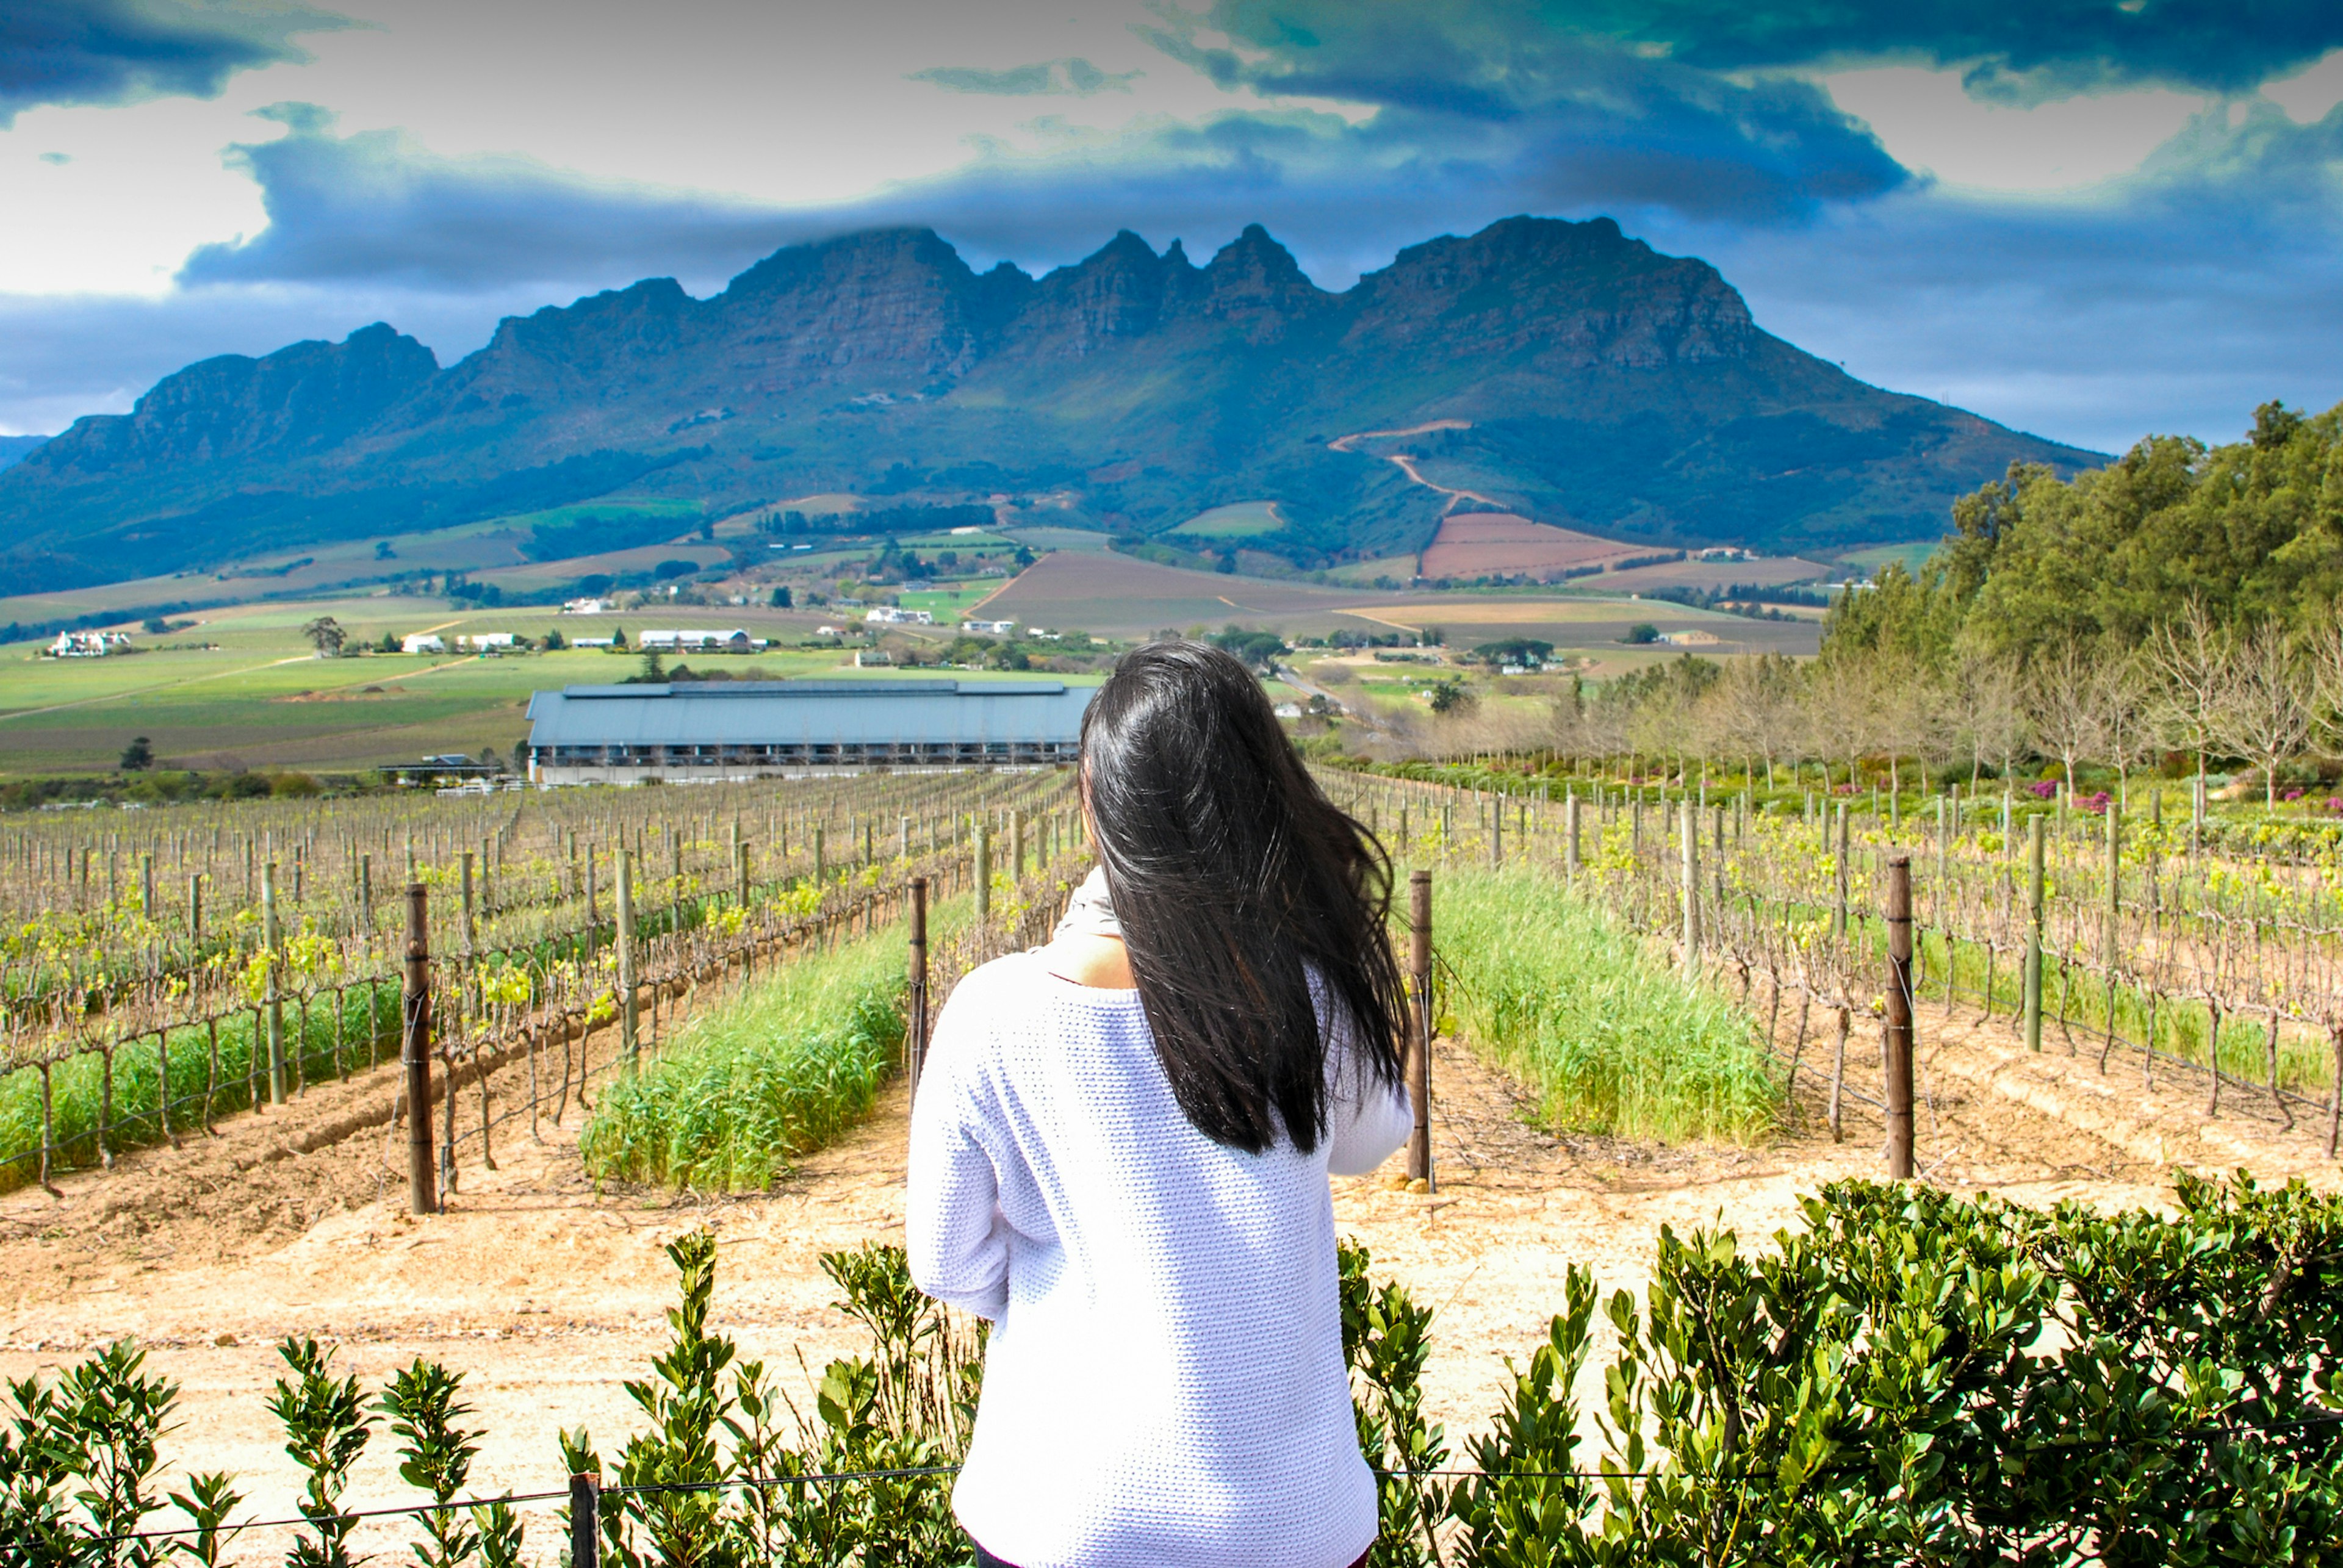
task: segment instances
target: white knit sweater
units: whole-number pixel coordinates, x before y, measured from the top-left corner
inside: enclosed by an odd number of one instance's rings
[[[991,1553],[1021,1568],[1345,1568],[1368,1549],[1378,1531],[1374,1483],[1358,1449],[1341,1342],[1330,1173],[1368,1172],[1403,1142],[1413,1120],[1403,1091],[1371,1085],[1345,1046],[1330,1051],[1330,1135],[1305,1155],[1286,1143],[1257,1157],[1212,1142],[1186,1121],[1158,1060],[1136,991],[1087,988],[1049,973],[1037,953],[996,960],[962,980],[940,1019],[912,1118],[907,1234],[912,1275],[924,1292],[993,1320],[976,1434],[953,1496],[958,1519]]]

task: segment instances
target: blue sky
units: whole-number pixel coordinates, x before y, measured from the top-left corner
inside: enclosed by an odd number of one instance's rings
[[[2108,450],[2154,431],[2232,438],[2266,397],[2320,408],[2343,398],[2343,8],[2328,0],[1963,0],[1956,4],[1577,0],[1395,5],[1383,0],[857,0],[852,5],[711,0],[7,0],[0,29],[0,432],[53,431],[81,413],[116,411],[179,364],[391,321],[451,361],[483,344],[498,317],[659,274],[704,294],[774,246],[881,221],[931,223],[980,266],[1004,257],[1035,270],[1080,257],[1124,227],[1202,256],[1261,221],[1323,286],[1342,287],[1407,244],[1519,212],[1616,219],[1662,250],[1705,257],[1743,290],[1764,327],[1881,385],[1953,401],[2025,429]]]

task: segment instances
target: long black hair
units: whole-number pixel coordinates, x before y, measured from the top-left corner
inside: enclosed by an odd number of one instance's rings
[[[1082,765],[1095,839],[1144,1012],[1176,1100],[1194,1127],[1218,1142],[1258,1154],[1283,1135],[1307,1152],[1325,1131],[1328,1072],[1312,973],[1347,1022],[1373,1081],[1397,1082],[1405,997],[1387,928],[1393,873],[1379,842],[1321,791],[1280,725],[1263,689],[1234,657],[1200,643],[1166,640],[1126,654],[1087,709],[1081,729]]]

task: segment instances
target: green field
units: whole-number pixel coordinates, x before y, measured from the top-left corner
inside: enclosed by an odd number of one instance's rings
[[[1843,565],[1875,571],[1892,562],[1901,563],[1908,572],[1916,573],[1939,547],[1939,541],[1931,540],[1902,544],[1876,546],[1841,554],[1835,558]]]
[[[1002,579],[994,578],[965,583],[944,585],[930,588],[907,589],[899,594],[899,601],[903,608],[927,610],[933,614],[939,627],[956,626],[959,618],[1003,586]]]
[[[1286,520],[1278,513],[1276,502],[1258,501],[1233,504],[1212,508],[1175,527],[1171,533],[1196,538],[1250,538],[1281,532],[1286,526]]]
[[[161,767],[205,771],[284,769],[347,772],[449,751],[478,755],[485,747],[508,759],[527,732],[525,711],[530,692],[576,683],[606,683],[639,672],[637,656],[578,649],[483,658],[451,651],[460,632],[512,631],[538,639],[557,627],[566,637],[608,636],[613,628],[740,628],[785,646],[750,658],[708,656],[699,665],[765,679],[815,676],[891,678],[891,671],[852,670],[850,650],[794,647],[835,611],[679,605],[593,618],[567,617],[549,608],[476,610],[437,598],[378,597],[250,606],[194,617],[187,630],[135,640],[155,651],[80,660],[49,660],[24,643],[0,648],[0,776],[19,777],[109,769],[133,736],[149,737]],[[365,654],[329,660],[317,658],[299,628],[317,615],[331,614],[350,632],[353,646],[375,643],[385,634],[437,630],[451,645],[447,655]]]

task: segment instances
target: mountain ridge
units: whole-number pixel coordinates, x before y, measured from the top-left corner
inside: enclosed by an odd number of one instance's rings
[[[1920,398],[1872,387],[1760,329],[1739,294],[1704,261],[1658,254],[1614,223],[1519,217],[1411,246],[1343,291],[1322,290],[1258,224],[1198,266],[1176,240],[1161,254],[1127,230],[1082,259],[1033,276],[1005,261],[980,274],[929,228],[877,228],[773,252],[704,300],[659,277],[502,320],[485,347],[446,367],[419,342],[377,322],[343,340],[201,361],[161,379],[127,415],[86,417],[0,474],[6,591],[111,580],[129,550],[142,572],[210,562],[299,538],[355,538],[628,493],[697,497],[718,511],[827,490],[939,502],[1006,496],[1093,526],[1151,535],[1219,503],[1277,499],[1284,532],[1246,542],[1307,566],[1419,549],[1438,526],[1442,503],[1368,450],[1332,451],[1334,437],[1449,419],[1405,447],[1438,482],[1501,498],[1527,517],[1644,543],[1808,548],[1940,532],[1948,500],[2023,458],[2069,470],[2101,459]]]

